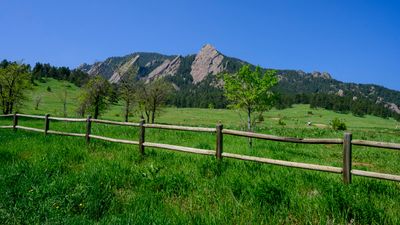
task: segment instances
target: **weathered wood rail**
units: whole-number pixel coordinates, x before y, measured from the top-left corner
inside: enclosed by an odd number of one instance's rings
[[[0,126],[0,128],[17,130],[18,129],[44,133],[45,135],[52,134],[79,137],[84,137],[89,144],[91,139],[96,139],[110,142],[126,144],[138,145],[140,154],[144,155],[145,147],[157,148],[195,154],[214,156],[219,160],[223,158],[228,158],[269,164],[311,170],[333,173],[342,174],[344,184],[350,184],[352,179],[352,175],[381,179],[400,182],[400,176],[396,175],[365,171],[352,169],[352,145],[390,149],[395,150],[400,150],[400,143],[395,143],[381,142],[362,140],[352,140],[352,133],[345,133],[343,139],[302,138],[284,137],[265,134],[224,129],[222,124],[217,124],[215,128],[194,127],[173,125],[153,124],[145,124],[143,120],[138,123],[122,122],[96,119],[92,119],[89,115],[86,119],[82,118],[70,118],[50,117],[49,113],[44,116],[21,114],[11,114],[7,115],[0,115],[0,117],[13,117],[13,124],[8,126]],[[342,167],[337,167],[296,162],[287,161],[244,155],[229,153],[223,151],[223,135],[229,135],[273,141],[284,142],[307,144],[322,144],[343,145],[343,162]],[[214,150],[206,149],[201,149],[189,147],[158,143],[145,142],[145,129],[162,129],[184,131],[212,133],[216,135],[216,145]],[[121,126],[130,126],[139,128],[139,133],[138,141],[119,139],[107,137],[91,134],[92,122],[97,123]],[[72,133],[50,130],[50,120],[68,122],[86,122],[86,133]],[[35,128],[18,125],[18,117],[23,117],[37,119],[45,119],[44,129]]]

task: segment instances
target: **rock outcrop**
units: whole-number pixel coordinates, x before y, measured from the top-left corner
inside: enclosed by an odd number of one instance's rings
[[[136,56],[132,58],[117,69],[113,74],[109,80],[112,83],[118,83],[122,76],[136,63],[139,58],[139,55],[136,55]]]
[[[172,60],[166,59],[162,64],[152,71],[149,74],[147,79],[150,80],[150,81],[155,79],[164,77],[168,75],[174,75],[177,73],[181,63],[181,58],[179,55]]]
[[[344,91],[341,89],[340,88],[336,94],[337,95],[341,97],[345,96],[344,95]]]
[[[399,114],[400,114],[400,110],[399,106],[393,103],[387,103],[387,105],[386,106],[391,110]]]
[[[212,45],[208,44],[206,44],[200,51],[196,56],[191,66],[191,74],[193,78],[193,83],[197,83],[203,80],[208,74],[212,74],[214,75],[223,71],[223,66],[222,62],[224,58],[224,56],[217,51]]]
[[[312,77],[316,78],[331,79],[332,79],[331,75],[330,74],[326,72],[321,72],[323,73],[316,71],[315,70],[312,74]]]
[[[100,71],[103,64],[103,62],[97,62],[95,63],[94,63],[92,67],[87,71],[88,74],[92,76],[97,75],[101,73]]]

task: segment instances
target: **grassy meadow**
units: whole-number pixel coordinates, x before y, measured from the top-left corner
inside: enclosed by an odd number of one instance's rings
[[[365,128],[384,130],[382,131],[400,130],[400,123],[392,119],[385,119],[373,116],[356,117],[351,114],[342,114],[322,109],[310,109],[308,105],[295,105],[294,107],[282,110],[273,109],[264,114],[265,121],[257,125],[260,128],[276,127],[297,128],[328,128],[330,120],[337,117],[345,121],[347,126],[350,130],[367,129]],[[78,103],[77,99],[80,94],[79,88],[72,84],[67,82],[63,82],[48,78],[45,83],[36,82],[38,85],[33,87],[29,92],[27,101],[17,110],[21,113],[43,115],[48,113],[54,116],[63,116],[63,106],[61,98],[65,90],[67,93],[67,117],[77,117],[76,110]],[[225,109],[208,109],[186,108],[173,108],[169,107],[164,109],[160,115],[156,118],[156,123],[177,124],[181,124],[197,126],[214,126],[220,120],[226,127],[235,128],[240,128],[243,124],[243,120],[247,117],[242,113]],[[107,119],[119,121],[123,121],[123,108],[122,102],[112,106],[100,117]],[[131,116],[130,121],[137,122],[141,119],[139,113],[135,113]],[[42,96],[42,100],[37,110],[35,110],[35,100],[38,96]],[[278,124],[280,118],[287,125],[283,126]],[[306,126],[311,120],[312,126]]]
[[[165,150],[146,148],[144,157],[139,155],[138,147],[95,140],[86,146],[84,138],[49,135],[18,130],[0,129],[0,223],[9,224],[400,224],[400,183],[353,176],[353,183],[347,186],[343,185],[341,175],[227,159],[217,162],[214,157],[193,155]],[[396,121],[371,116],[355,117],[349,114],[340,114],[320,109],[311,109],[306,105],[297,105],[292,108],[281,110],[272,110],[265,114],[263,123],[258,124],[257,132],[284,136],[301,137],[342,138],[343,132],[329,129],[329,121],[336,117],[344,119],[354,139],[360,139],[395,142],[400,143],[399,125]],[[342,163],[342,147],[334,145],[308,145],[256,140],[252,149],[248,148],[247,139],[224,135],[224,151],[270,158],[340,167]],[[51,79],[31,89],[30,99],[18,110],[23,113],[36,114],[50,113],[55,116],[62,116],[62,104],[59,96],[66,88],[68,92],[68,116],[75,117],[76,98],[79,94],[78,87]],[[212,109],[189,109],[167,108],[156,119],[157,123],[178,124],[212,127],[220,120],[226,128],[241,129],[242,120],[236,111]],[[353,146],[353,169],[400,174],[400,151]],[[213,150],[215,146],[215,134],[146,129],[146,141],[165,143]],[[91,133],[111,137],[138,140],[138,128],[93,124]],[[85,123],[51,122],[50,129],[55,130],[85,133]],[[122,105],[112,106],[102,118],[122,121]],[[20,118],[20,125],[43,128],[43,120]],[[34,100],[36,95],[42,95],[42,102],[38,110],[34,110]],[[11,125],[11,118],[0,118],[0,125]],[[138,121],[139,115],[133,115],[131,121]],[[284,121],[286,125],[279,125],[278,120]],[[305,125],[310,120],[313,126]]]

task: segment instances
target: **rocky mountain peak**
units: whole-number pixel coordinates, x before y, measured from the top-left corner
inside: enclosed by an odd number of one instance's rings
[[[203,80],[208,74],[212,74],[214,75],[223,71],[223,66],[222,62],[224,58],[224,56],[220,53],[210,44],[205,44],[196,56],[192,64],[191,69],[191,74],[193,78],[193,83],[197,83]]]
[[[315,70],[312,74],[312,77],[316,78],[331,79],[332,79],[331,75],[327,72],[321,72],[323,73],[316,71]]]
[[[217,51],[215,47],[212,45],[208,43],[204,45],[200,50],[200,52],[208,52]]]

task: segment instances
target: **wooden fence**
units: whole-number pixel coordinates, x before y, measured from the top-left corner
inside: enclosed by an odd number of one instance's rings
[[[85,137],[87,144],[92,139],[97,139],[105,141],[127,144],[138,145],[140,154],[144,155],[145,147],[158,148],[182,152],[214,156],[219,160],[223,158],[229,158],[290,167],[342,174],[344,184],[350,184],[353,175],[382,179],[400,182],[400,176],[396,175],[372,172],[352,169],[352,145],[363,146],[400,150],[400,143],[392,143],[361,140],[352,140],[352,133],[345,133],[343,139],[331,139],[301,138],[285,137],[226,129],[223,129],[223,124],[217,124],[215,128],[209,128],[155,124],[145,124],[144,119],[138,123],[122,122],[94,119],[89,116],[86,119],[82,118],[68,118],[50,117],[49,113],[44,116],[20,114],[14,114],[12,115],[0,115],[0,117],[13,117],[13,125],[9,126],[0,126],[0,128],[9,128],[15,131],[19,129],[44,133],[45,135],[52,134],[81,137]],[[343,162],[342,167],[335,167],[304,163],[279,160],[229,153],[223,151],[223,139],[224,135],[231,135],[243,137],[275,141],[308,144],[322,144],[343,145]],[[212,133],[216,134],[216,145],[214,150],[210,150],[150,142],[145,141],[145,129],[163,129],[185,131]],[[118,139],[91,134],[91,127],[92,123],[99,123],[113,125],[139,127],[139,132],[138,141]],[[86,134],[76,133],[72,133],[50,130],[50,120],[70,122],[86,122]],[[23,117],[39,119],[44,119],[44,129],[40,129],[18,125],[18,117]]]

